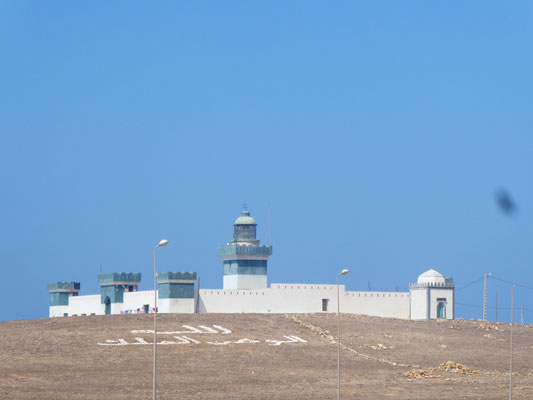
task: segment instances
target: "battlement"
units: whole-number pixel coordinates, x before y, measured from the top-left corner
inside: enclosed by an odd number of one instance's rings
[[[437,282],[435,283],[429,283],[423,282],[425,283],[410,283],[410,288],[429,288],[427,287],[436,288],[454,288],[454,283],[452,278],[446,278],[444,283]]]
[[[159,284],[170,283],[195,283],[197,276],[196,272],[161,272],[157,274],[157,280]]]
[[[123,285],[138,285],[141,280],[141,273],[126,273],[122,272],[120,273],[114,272],[112,273],[99,274],[98,279],[100,286]]]
[[[223,246],[219,246],[218,253],[221,258],[225,258],[242,255],[249,256],[259,256],[268,257],[272,255],[272,246],[268,246],[262,245],[263,246],[249,245],[245,245],[230,244]]]
[[[80,288],[80,282],[50,282],[52,283],[48,283],[48,291],[52,293],[57,292],[79,292]]]

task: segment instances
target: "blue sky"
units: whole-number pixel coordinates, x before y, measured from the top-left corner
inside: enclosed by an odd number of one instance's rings
[[[48,309],[47,281],[80,280],[83,294],[98,294],[97,270],[142,272],[141,290],[152,287],[152,248],[162,237],[171,242],[159,252],[158,270],[198,271],[203,289],[222,287],[222,263],[216,249],[231,239],[232,225],[245,200],[259,224],[259,239],[267,237],[267,208],[271,206],[271,234],[274,254],[269,262],[269,282],[334,283],[338,271],[346,265],[352,272],[343,279],[349,290],[392,290],[396,286],[405,289],[427,268],[435,268],[463,287],[491,271],[498,278],[533,287],[533,212],[533,96],[532,2],[459,2],[393,1],[328,3],[308,1],[278,2],[72,2],[4,1],[0,3],[0,111],[0,159],[1,195],[0,265],[3,277],[0,320],[46,317]],[[482,281],[456,292],[457,317],[481,318]],[[489,278],[489,308],[498,293],[499,320],[509,320],[510,284]],[[510,193],[519,210],[509,217],[499,211],[493,193],[502,188]],[[533,322],[533,289],[518,287],[514,304],[525,307],[526,322]]]

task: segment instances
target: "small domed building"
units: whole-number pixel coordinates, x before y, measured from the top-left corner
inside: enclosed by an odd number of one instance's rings
[[[454,319],[454,286],[453,279],[447,278],[434,269],[430,269],[418,277],[417,282],[410,284],[410,318],[416,320],[439,319]]]

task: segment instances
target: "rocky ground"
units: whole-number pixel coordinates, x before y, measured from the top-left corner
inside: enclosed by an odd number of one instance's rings
[[[286,315],[242,314],[203,314],[199,315],[158,315],[158,338],[158,399],[333,399],[337,393],[337,345],[335,341],[337,322],[335,314]],[[499,399],[508,397],[510,324],[458,320],[418,322],[350,315],[342,315],[341,383],[343,399]],[[152,399],[153,315],[140,315],[89,316],[4,322],[0,323],[0,399]],[[533,398],[533,326],[514,325],[513,334],[514,352],[513,393],[516,399]]]

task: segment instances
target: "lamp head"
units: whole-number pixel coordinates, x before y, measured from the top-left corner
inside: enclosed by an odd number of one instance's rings
[[[343,269],[340,273],[340,275],[345,275],[349,273],[349,269]]]
[[[162,240],[161,240],[157,246],[157,247],[161,247],[166,245],[168,244],[168,240],[164,239]]]

